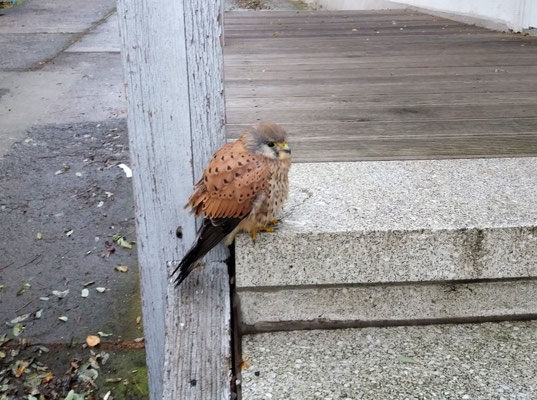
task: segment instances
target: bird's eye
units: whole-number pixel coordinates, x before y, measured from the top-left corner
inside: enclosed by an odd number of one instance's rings
[[[273,142],[269,142],[267,143],[268,147],[273,148],[275,145],[275,143]]]

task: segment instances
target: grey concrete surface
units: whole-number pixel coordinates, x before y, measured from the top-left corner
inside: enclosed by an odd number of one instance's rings
[[[87,335],[101,331],[114,334],[105,340],[131,340],[144,335],[135,319],[141,314],[139,294],[136,247],[130,250],[113,244],[112,236],[120,231],[129,241],[135,240],[134,211],[131,183],[117,164],[122,163],[129,164],[126,124],[123,120],[92,123],[36,125],[28,132],[25,140],[13,145],[1,163],[0,187],[2,194],[0,198],[0,270],[0,304],[0,333],[11,334],[13,319],[26,314],[31,314],[23,323],[25,327],[22,337],[45,343],[68,343],[72,340],[84,341]],[[52,293],[56,291],[70,291],[63,299]],[[115,270],[116,265],[125,265],[129,270],[125,273]],[[81,297],[84,286],[90,291],[87,298]],[[67,322],[58,321],[59,316],[69,317]],[[97,292],[96,287],[106,288],[104,293]],[[40,309],[42,314],[39,319],[34,315]],[[31,286],[21,293],[27,282]]]
[[[49,60],[55,57],[61,51],[69,46],[76,38],[76,34],[48,33],[16,33],[12,34],[0,33],[0,47],[2,50],[2,57],[0,57],[0,71],[20,71],[40,68]]]
[[[263,291],[240,290],[240,321],[244,328],[251,332],[288,329],[292,327],[317,327],[330,328],[344,325],[365,326],[398,324],[404,322],[410,324],[423,321],[483,320],[485,318],[512,318],[518,316],[537,315],[537,282],[533,280],[526,281],[486,282],[466,284],[455,283],[357,286],[345,287],[320,287],[286,288]]]
[[[73,51],[54,54],[68,45],[61,45],[49,50],[45,45],[45,50],[53,52],[35,58],[33,52],[26,56],[23,47],[15,46],[13,51],[2,57],[0,63],[9,64],[18,64],[24,70],[8,70],[0,71],[0,88],[4,94],[0,99],[0,158],[4,155],[13,143],[25,137],[25,131],[35,124],[95,122],[126,117],[126,105],[123,91],[121,63],[119,53],[104,51],[104,37],[97,34],[92,36],[90,31],[88,40],[83,38],[84,52]],[[41,47],[42,43],[36,34],[27,36],[33,46]],[[118,39],[112,35],[109,39],[111,48],[117,45]],[[103,29],[113,24],[113,18],[104,24]],[[7,35],[0,35],[0,41]],[[61,35],[62,39],[70,35]],[[100,24],[95,30],[101,29]],[[32,59],[27,62],[27,56]]]
[[[66,52],[120,52],[120,44],[119,29],[117,13],[112,13],[104,22],[88,33],[77,42],[67,49]]]
[[[100,331],[114,334],[105,340],[131,340],[144,335],[136,319],[140,314],[136,252],[114,245],[115,251],[107,257],[106,243],[117,230],[133,241],[135,236],[130,182],[116,165],[121,162],[130,164],[127,145],[124,98],[119,54],[105,49],[107,28],[114,25],[114,19],[103,21],[115,8],[115,1],[28,1],[0,16],[0,42],[5,42],[0,63],[0,188],[0,288],[2,333],[11,333],[12,320],[20,315],[31,314],[23,323],[25,329],[21,337],[48,343],[68,343],[72,340],[83,341],[86,335]],[[67,53],[62,50],[80,38],[91,48]],[[92,281],[88,298],[81,297],[82,285]],[[61,300],[52,294],[53,290],[68,290],[69,294]],[[117,265],[128,265],[129,271],[124,274],[113,269]],[[118,38],[111,35],[108,40],[112,47],[118,44]],[[32,287],[17,295],[26,282]],[[62,314],[69,318],[65,324],[57,319]],[[95,287],[106,287],[104,294],[96,291]],[[43,310],[41,318],[35,318],[35,311]],[[68,229],[73,229],[73,236],[65,236]]]
[[[321,331],[284,332],[244,336],[242,340],[243,356],[245,367],[242,372],[242,399],[247,400],[269,399],[274,400],[306,400],[316,399],[329,400],[344,399],[349,400],[368,399],[398,400],[405,399],[470,399],[474,400],[507,399],[537,399],[537,322],[518,322],[514,323],[497,323],[411,327],[353,329]]]
[[[4,11],[4,15],[0,16],[0,34],[30,34],[41,33],[45,34],[74,33],[81,34],[92,28],[115,9],[117,3],[113,0],[96,0],[92,1],[74,0],[27,0],[21,5]]]
[[[537,159],[533,158],[507,159],[297,164],[292,167],[290,178],[291,194],[276,234],[266,233],[259,235],[255,243],[246,235],[239,235],[236,243],[237,287],[344,284],[382,282],[398,282],[535,277],[537,273],[537,239],[535,232],[537,221],[536,197]]]

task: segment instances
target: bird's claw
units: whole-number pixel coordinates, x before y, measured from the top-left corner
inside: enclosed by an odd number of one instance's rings
[[[253,230],[251,232],[251,236],[253,241],[255,241],[257,237],[257,233],[260,232],[274,232],[277,230],[273,227],[264,227],[259,229]]]

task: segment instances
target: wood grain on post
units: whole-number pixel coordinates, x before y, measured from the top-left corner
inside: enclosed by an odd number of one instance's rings
[[[195,182],[212,154],[225,140],[223,64],[221,41],[222,26],[221,1],[195,1],[119,0],[118,5],[126,93],[128,104],[128,122],[135,201],[145,338],[151,399],[171,398],[210,399],[229,397],[229,358],[229,300],[227,271],[222,264],[216,263],[192,274],[179,291],[169,287],[166,262],[180,259],[193,242],[196,232],[195,219],[183,208]],[[199,369],[208,348],[219,353],[211,353],[212,367]],[[226,253],[221,247],[208,258],[213,261],[225,259]],[[168,385],[189,387],[188,398],[174,395],[178,389]],[[166,345],[169,349],[165,376],[164,356]],[[221,379],[215,377],[215,370],[220,371]],[[192,379],[192,371],[200,371]],[[179,326],[185,329],[170,332]],[[166,311],[166,303],[173,307]]]

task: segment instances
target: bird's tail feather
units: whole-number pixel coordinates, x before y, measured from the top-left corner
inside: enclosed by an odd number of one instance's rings
[[[214,220],[204,219],[197,238],[193,246],[185,255],[172,274],[174,275],[179,271],[175,282],[175,286],[179,286],[195,267],[197,261],[204,257],[207,253],[225,238],[230,233],[234,230],[241,220],[240,218],[223,218]]]

